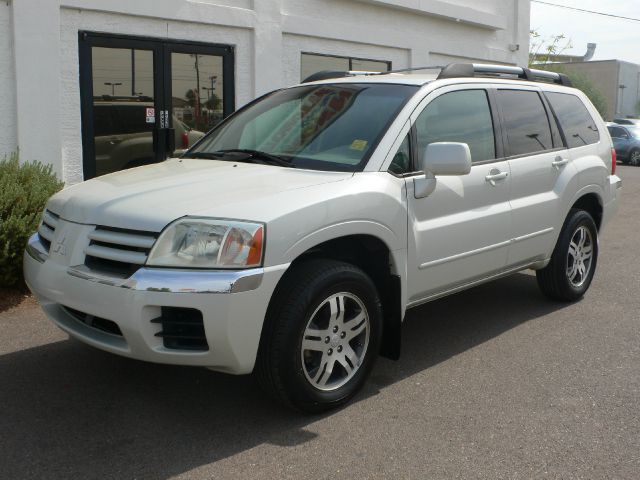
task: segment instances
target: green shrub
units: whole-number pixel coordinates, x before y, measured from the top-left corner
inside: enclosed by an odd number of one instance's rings
[[[46,202],[49,197],[63,187],[63,183],[57,179],[50,165],[46,166],[38,162],[20,164],[17,152],[0,160],[0,287],[19,287],[23,286],[22,265],[22,257],[25,245],[30,235],[36,231]]]

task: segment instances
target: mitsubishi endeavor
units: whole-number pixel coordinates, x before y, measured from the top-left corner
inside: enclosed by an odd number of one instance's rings
[[[65,189],[48,200],[39,229],[29,240],[24,257],[24,277],[48,316],[68,334],[99,349],[144,361],[204,367],[234,374],[254,373],[267,392],[285,404],[303,411],[322,411],[347,402],[365,382],[379,353],[395,359],[400,353],[400,329],[407,308],[525,269],[535,269],[540,290],[553,299],[571,302],[584,296],[596,272],[599,233],[615,212],[621,185],[613,145],[604,122],[587,98],[561,74],[505,66],[453,64],[435,71],[386,73],[358,72],[319,74],[300,85],[266,94],[229,117],[178,158],[99,177]]]

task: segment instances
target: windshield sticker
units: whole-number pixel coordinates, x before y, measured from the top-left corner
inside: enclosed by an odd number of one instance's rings
[[[355,139],[350,146],[350,150],[364,151],[367,145],[367,140]]]

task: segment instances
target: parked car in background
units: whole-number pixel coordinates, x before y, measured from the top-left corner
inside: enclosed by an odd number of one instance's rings
[[[634,166],[640,166],[640,127],[632,125],[622,125],[611,123],[607,123],[608,130],[613,142],[617,157],[622,163]]]
[[[640,126],[640,119],[636,118],[614,118],[612,122],[621,125],[633,125]]]
[[[538,286],[547,297],[566,302],[578,300],[587,292],[597,267],[600,232],[616,212],[622,180],[615,174],[615,152],[605,124],[587,97],[562,74],[496,65],[453,64],[434,74],[357,74],[352,72],[271,92],[228,117],[178,159],[93,179],[63,190],[48,201],[38,231],[30,238],[24,257],[24,277],[48,316],[62,329],[89,345],[127,357],[160,363],[199,366],[234,374],[255,373],[264,390],[284,404],[316,413],[345,403],[363,386],[378,355],[399,358],[402,322],[409,308],[524,269],[536,269]]]
[[[155,162],[153,139],[153,130],[156,123],[147,121],[147,114],[149,110],[155,112],[154,105],[150,98],[146,101],[141,101],[139,97],[114,97],[107,96],[94,98],[94,124],[96,167],[96,176],[128,168],[149,164]],[[203,137],[205,133],[191,129],[177,118],[172,116],[175,139],[175,149],[173,156],[181,154],[198,140]]]

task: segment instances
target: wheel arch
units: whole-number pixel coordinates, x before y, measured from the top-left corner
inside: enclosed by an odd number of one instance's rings
[[[270,317],[269,313],[276,297],[280,294],[288,274],[292,272],[300,264],[311,259],[323,258],[341,261],[352,264],[363,270],[373,281],[378,291],[381,300],[383,313],[383,333],[380,354],[388,359],[398,359],[400,354],[401,340],[401,326],[404,310],[402,293],[403,289],[402,276],[405,269],[405,261],[399,253],[390,249],[387,243],[377,236],[369,234],[349,234],[318,243],[299,253],[291,262],[287,270],[279,281],[270,300],[265,321]]]
[[[593,191],[583,192],[573,203],[570,209],[579,209],[588,212],[593,218],[599,232],[602,224],[603,210],[603,201],[601,195]]]

